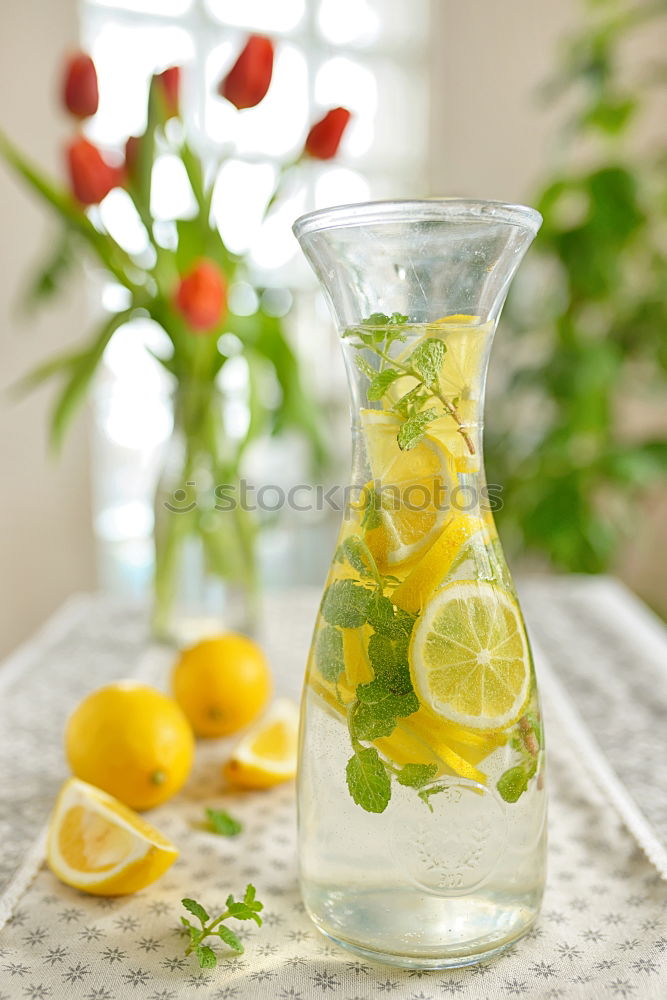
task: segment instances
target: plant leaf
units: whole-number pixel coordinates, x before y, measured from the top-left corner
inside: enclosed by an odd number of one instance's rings
[[[521,765],[518,765],[506,771],[505,771],[498,781],[496,786],[501,797],[508,803],[515,803],[527,789],[529,777],[525,767]]]
[[[244,953],[244,946],[235,933],[229,928],[224,925],[220,925],[216,929],[217,936],[238,954]]]
[[[403,373],[394,369],[386,369],[373,375],[367,391],[367,397],[369,401],[378,401],[384,396],[387,390],[395,381],[401,377]]]
[[[224,810],[218,810],[211,808],[206,808],[206,812],[209,828],[215,833],[222,836],[231,837],[238,835],[243,829],[243,825]]]
[[[194,949],[199,961],[200,968],[205,969],[214,968],[217,964],[217,957],[212,949],[206,945],[198,945]]]
[[[358,749],[349,760],[346,769],[346,777],[349,791],[355,803],[367,811],[374,813],[382,813],[386,808],[391,798],[391,786],[390,779],[376,749],[373,747]]]
[[[444,361],[446,350],[446,346],[443,341],[436,338],[427,338],[415,348],[407,361],[418,377],[429,387],[438,380]]]
[[[207,923],[210,918],[207,912],[203,906],[195,900],[191,898],[183,898],[181,901],[183,906],[191,913],[198,918],[201,922],[203,924]],[[183,921],[186,918],[182,918]]]
[[[109,235],[97,231],[81,207],[70,194],[63,189],[57,187],[33,164],[29,162],[0,130],[0,153],[8,164],[12,166],[28,185],[44,199],[57,213],[62,219],[83,236],[103,264],[121,283],[136,295],[140,295],[140,289],[135,285],[130,276],[134,267],[131,258],[112,239]]]
[[[345,667],[343,655],[343,644],[342,635],[338,628],[327,625],[320,631],[316,645],[315,656],[318,669],[326,681],[335,683]]]
[[[358,628],[366,621],[367,610],[373,591],[358,584],[351,580],[339,580],[333,582],[326,590],[322,604],[322,614],[327,624],[350,628]]]
[[[60,448],[66,430],[78,406],[82,401],[104,353],[105,348],[116,330],[131,318],[133,309],[112,315],[100,328],[92,344],[87,351],[83,352],[71,366],[70,374],[56,401],[51,420],[51,444],[56,451]]]
[[[61,290],[65,279],[71,271],[76,259],[72,245],[72,233],[71,228],[65,225],[62,229],[54,249],[50,252],[46,260],[39,267],[29,283],[23,296],[23,305],[28,311]]]
[[[403,450],[409,450],[415,447],[421,440],[424,436],[428,424],[437,418],[438,414],[436,410],[431,408],[414,414],[404,421],[398,432],[397,439],[399,447]]]
[[[402,785],[416,788],[420,788],[434,779],[438,770],[437,764],[424,764],[408,763],[403,766],[397,775],[398,782]]]

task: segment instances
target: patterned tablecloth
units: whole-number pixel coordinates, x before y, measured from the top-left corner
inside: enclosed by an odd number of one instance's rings
[[[494,961],[462,970],[434,973],[405,972],[358,960],[320,936],[304,914],[296,882],[293,788],[285,787],[265,793],[216,794],[224,745],[209,743],[200,747],[195,775],[181,797],[151,814],[156,824],[182,848],[181,858],[158,884],[135,896],[113,900],[88,897],[61,885],[42,865],[38,835],[65,769],[60,746],[64,716],[84,692],[113,677],[135,675],[158,682],[169,668],[165,653],[147,647],[142,613],[97,597],[76,598],[0,672],[0,900],[7,923],[0,935],[0,1000],[182,1000],[199,997],[214,1000],[310,1000],[331,995],[338,1000],[434,1000],[448,995],[481,1000],[520,996],[533,1000],[604,1000],[611,997],[662,1000],[667,996],[667,883],[661,878],[665,757],[650,758],[649,799],[662,787],[660,808],[648,809],[637,789],[620,784],[609,762],[625,781],[640,775],[634,749],[624,765],[610,735],[631,724],[641,710],[656,724],[666,691],[667,642],[659,627],[612,581],[567,580],[524,585],[524,602],[533,636],[574,699],[568,699],[545,662],[542,673],[550,752],[550,871],[542,916],[529,935]],[[181,896],[196,895],[212,910],[252,880],[266,906],[263,928],[242,926],[246,953],[204,973],[185,955],[178,922]],[[317,595],[306,592],[273,599],[269,608],[267,641],[282,693],[297,695]],[[652,688],[649,708],[616,704],[609,692],[624,693],[615,671],[622,667],[641,692],[645,670],[662,670],[662,686]],[[244,832],[234,840],[215,837],[199,828],[204,806],[224,806],[244,823]],[[585,676],[572,651],[581,648],[595,659]],[[603,710],[586,685],[599,682]],[[648,860],[637,839],[652,851],[655,865]],[[656,748],[640,734],[643,748]]]

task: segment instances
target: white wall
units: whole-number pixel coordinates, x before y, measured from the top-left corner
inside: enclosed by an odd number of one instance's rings
[[[433,195],[474,197],[513,201],[528,199],[552,151],[548,142],[556,118],[537,102],[536,90],[553,68],[561,38],[574,25],[583,5],[579,0],[559,0],[555,3],[526,0],[432,0],[433,40],[431,55],[431,122],[432,148],[430,168],[430,189]]]
[[[76,425],[58,461],[47,454],[47,417],[53,390],[42,389],[18,403],[8,398],[6,387],[37,362],[66,347],[83,335],[82,319],[87,313],[80,279],[69,294],[26,321],[17,315],[16,296],[35,258],[47,250],[54,228],[47,212],[0,163],[0,576],[0,655],[8,651],[32,631],[73,590],[91,587],[93,579],[88,472],[87,439],[83,420]],[[76,40],[76,0],[2,0],[0,7],[0,127],[37,161],[55,172],[62,170],[62,145],[70,126],[58,109],[57,92],[61,56]]]

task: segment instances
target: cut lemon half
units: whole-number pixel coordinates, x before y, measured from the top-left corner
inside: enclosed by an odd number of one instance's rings
[[[171,842],[139,815],[110,795],[76,778],[70,778],[62,787],[49,823],[47,842],[47,862],[54,874],[66,884],[95,895],[122,895],[141,890],[155,881],[174,863],[179,852]]]
[[[240,788],[257,789],[267,788],[293,778],[296,774],[299,719],[299,708],[294,702],[286,698],[278,698],[263,718],[249,730],[236,747],[223,770],[225,776],[230,783]]]
[[[412,449],[404,451],[399,448],[397,438],[401,425],[401,419],[387,411],[361,410],[361,417],[366,439],[367,454],[373,480],[380,490],[380,525],[368,531],[366,539],[380,569],[385,572],[414,558],[427,548],[440,533],[449,514],[448,501],[455,482],[448,452],[430,437],[425,437]]]
[[[530,660],[526,636],[518,605],[508,593],[487,582],[465,581],[450,584],[437,593],[426,606],[414,629],[410,650],[410,661],[415,689],[421,701],[435,714],[466,727],[483,730],[504,728],[518,717],[528,698],[530,683]]]

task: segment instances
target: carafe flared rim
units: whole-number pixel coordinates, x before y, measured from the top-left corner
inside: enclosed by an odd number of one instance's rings
[[[503,223],[521,228],[534,236],[541,226],[542,216],[538,211],[528,206],[497,201],[455,198],[435,198],[431,199],[384,200],[340,205],[316,210],[299,217],[293,225],[293,232],[299,241],[306,235],[330,229],[355,227],[388,223],[468,223],[475,221],[494,223]]]

